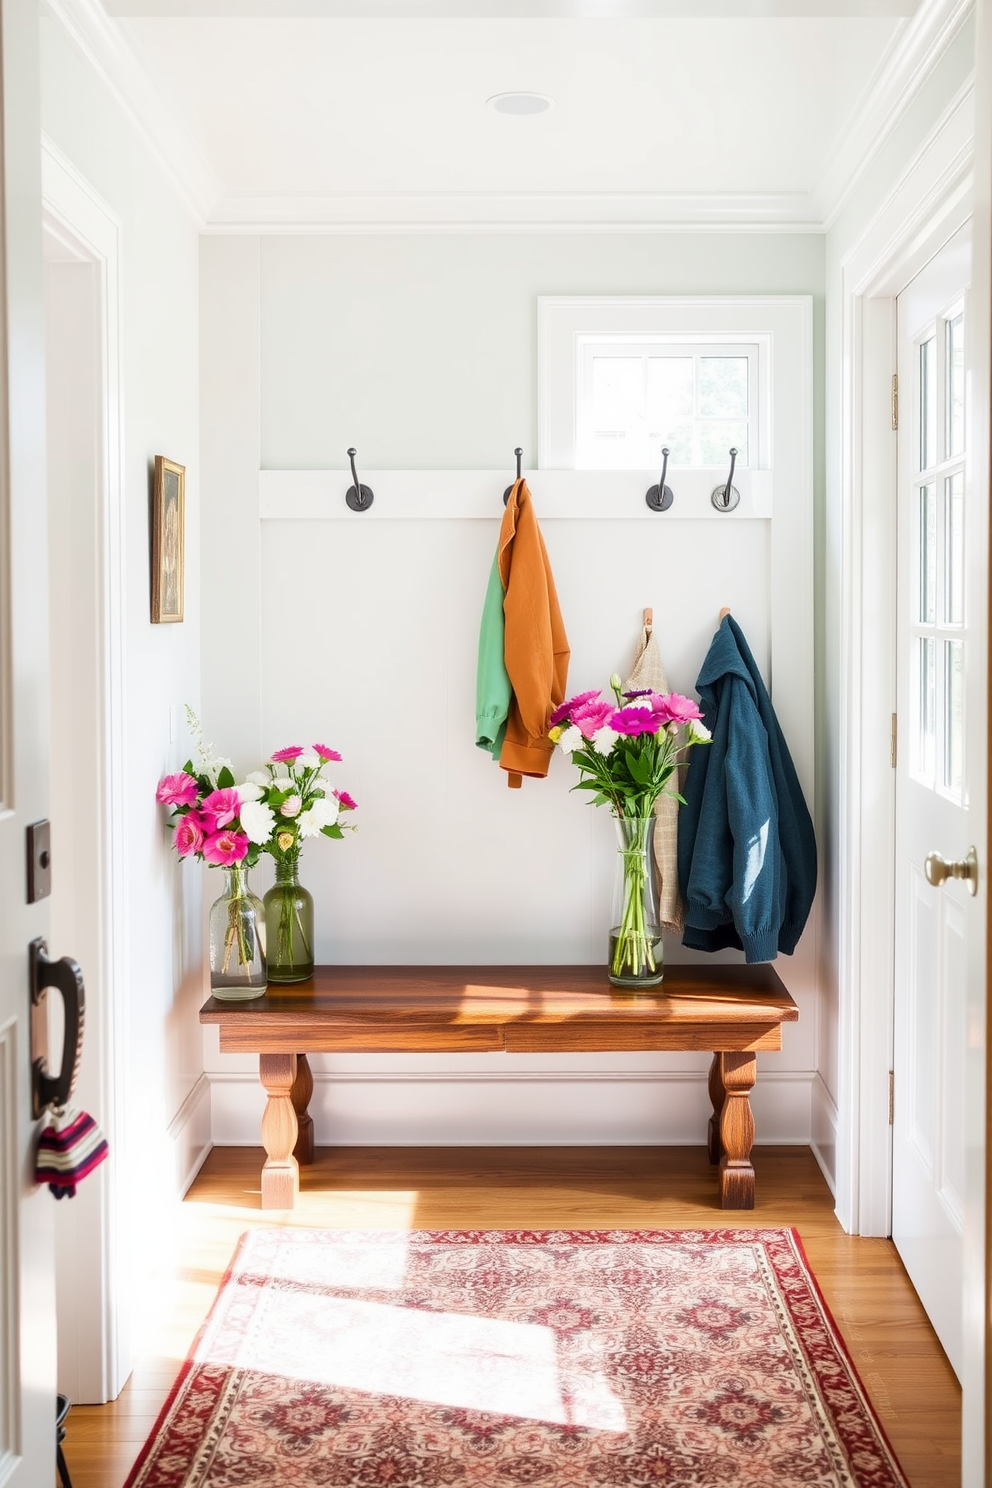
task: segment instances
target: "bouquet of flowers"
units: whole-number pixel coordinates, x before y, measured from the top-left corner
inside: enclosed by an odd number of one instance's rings
[[[278,861],[297,860],[304,841],[318,834],[341,840],[345,834],[339,815],[355,810],[358,805],[346,790],[332,789],[322,773],[328,763],[342,761],[340,753],[320,743],[308,747],[294,745],[276,751],[262,770],[250,773],[236,789],[241,800],[240,815],[241,825],[249,843],[248,854],[269,853]]]
[[[690,699],[677,693],[658,694],[646,689],[623,692],[618,674],[609,679],[614,700],[604,699],[600,691],[586,691],[562,703],[551,715],[549,737],[578,766],[582,779],[571,789],[590,792],[592,805],[608,805],[617,825],[623,871],[618,921],[611,931],[610,978],[616,985],[654,984],[661,980],[661,935],[654,906],[647,895],[650,878],[648,847],[655,802],[664,791],[679,796],[671,781],[689,746],[710,741],[709,731],[702,725],[700,707]]]
[[[219,978],[229,976],[233,957],[237,969],[251,966],[265,949],[258,944],[257,918],[248,912],[256,899],[247,888],[247,872],[265,851],[276,860],[276,879],[299,892],[279,896],[280,913],[274,927],[281,944],[270,948],[270,958],[276,965],[312,963],[312,899],[308,919],[301,911],[302,896],[311,897],[296,884],[296,869],[303,842],[314,835],[343,839],[345,829],[339,818],[357,808],[349,792],[332,788],[323,773],[328,764],[341,761],[341,754],[325,745],[292,746],[276,751],[262,769],[237,782],[228,759],[217,757],[203,741],[201,725],[189,708],[187,714],[197,745],[197,765],[188,760],[181,771],[161,778],[155,799],[172,809],[173,843],[180,858],[192,857],[231,870],[232,878]],[[297,929],[304,946],[295,945]],[[266,973],[262,957],[262,981]]]

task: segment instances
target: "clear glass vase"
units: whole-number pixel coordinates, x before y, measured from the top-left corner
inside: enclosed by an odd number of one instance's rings
[[[224,892],[212,905],[209,916],[209,958],[212,996],[224,1000],[240,1000],[256,997],[265,992],[267,981],[264,911],[261,900],[248,887],[248,869],[241,863],[222,868],[225,880]]]
[[[269,981],[275,983],[297,982],[309,978],[314,971],[314,910],[312,894],[298,882],[298,855],[276,860],[274,884],[264,896]]]
[[[664,972],[662,932],[659,925],[652,850],[655,816],[645,817],[614,817],[618,843],[609,947],[608,979],[613,986],[634,990],[656,986],[662,981]]]

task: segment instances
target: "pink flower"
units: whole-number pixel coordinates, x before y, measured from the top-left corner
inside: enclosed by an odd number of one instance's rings
[[[209,837],[203,842],[202,851],[204,859],[212,865],[227,866],[242,861],[249,851],[249,838],[239,831],[220,831]]]
[[[549,722],[549,727],[554,727],[561,723],[572,714],[573,710],[583,704],[600,697],[600,690],[590,690],[579,694],[563,702],[552,712]]]
[[[181,857],[200,851],[203,845],[205,836],[203,820],[196,812],[189,812],[178,820],[175,831],[174,844],[177,852]]]
[[[291,762],[297,759],[303,752],[302,746],[289,746],[273,753],[271,757],[271,762],[275,763],[282,762]]]
[[[574,726],[578,728],[584,738],[588,740],[601,728],[608,723],[614,711],[613,706],[605,701],[590,701],[577,706],[573,711],[571,721]]]
[[[207,827],[215,832],[231,823],[237,817],[240,810],[241,802],[238,790],[234,786],[215,790],[205,797],[201,804],[201,810]]]
[[[686,696],[675,693],[664,695],[652,694],[651,707],[660,716],[662,723],[675,722],[683,722],[702,719],[701,710],[697,704]]]
[[[333,761],[340,762],[342,758],[341,754],[337,751],[323,744],[315,743],[312,747],[322,760],[326,762]]]
[[[348,810],[353,810],[357,809],[357,804],[347,791],[332,790],[332,794],[338,801],[341,809]]]
[[[650,707],[628,707],[612,712],[607,725],[617,733],[631,736],[646,733],[653,734],[657,733],[663,722],[661,715],[654,713]]]
[[[164,776],[160,781],[156,790],[156,800],[160,803],[172,806],[187,805],[195,805],[198,794],[197,780],[184,771]]]

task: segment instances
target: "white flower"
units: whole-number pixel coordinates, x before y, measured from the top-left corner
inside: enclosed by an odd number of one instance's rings
[[[231,760],[227,758],[208,755],[201,758],[202,771],[210,780],[214,787],[218,788],[219,775],[225,768],[230,769]]]
[[[263,844],[269,839],[275,824],[275,815],[271,808],[256,801],[243,802],[240,813],[241,827],[252,843]]]
[[[251,802],[256,802],[261,799],[263,792],[260,786],[249,778],[245,781],[236,787],[242,803]]]
[[[576,749],[582,747],[584,740],[581,731],[574,725],[570,725],[562,734],[558,742],[563,753],[569,755]]]
[[[689,743],[693,744],[700,743],[707,743],[711,741],[712,735],[711,731],[699,720],[690,720],[688,727]]]
[[[286,799],[279,807],[280,814],[284,817],[291,818],[295,817],[300,813],[302,805],[301,797],[297,794],[293,794]]]
[[[603,726],[592,735],[592,742],[595,752],[602,756],[607,756],[611,753],[618,738],[619,734],[608,726]]]
[[[246,777],[247,781],[254,785],[264,788],[270,784],[270,776],[268,772],[264,770],[250,772]]]
[[[339,806],[335,798],[322,798],[316,798],[308,810],[300,814],[297,825],[301,839],[318,834],[324,826],[334,825],[338,818]]]
[[[321,758],[312,747],[304,747],[302,752],[297,758],[295,763],[298,768],[302,768],[311,769],[319,767],[322,763]]]

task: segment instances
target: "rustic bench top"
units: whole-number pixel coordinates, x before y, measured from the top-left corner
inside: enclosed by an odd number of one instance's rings
[[[569,1051],[674,1049],[733,1050],[780,1048],[781,1024],[798,1020],[798,1009],[771,966],[684,966],[667,968],[663,984],[649,992],[634,994],[610,987],[603,966],[470,966],[318,966],[309,981],[282,986],[271,984],[263,996],[241,1003],[210,998],[201,1009],[200,1022],[219,1025],[222,1051],[370,1051]]]

